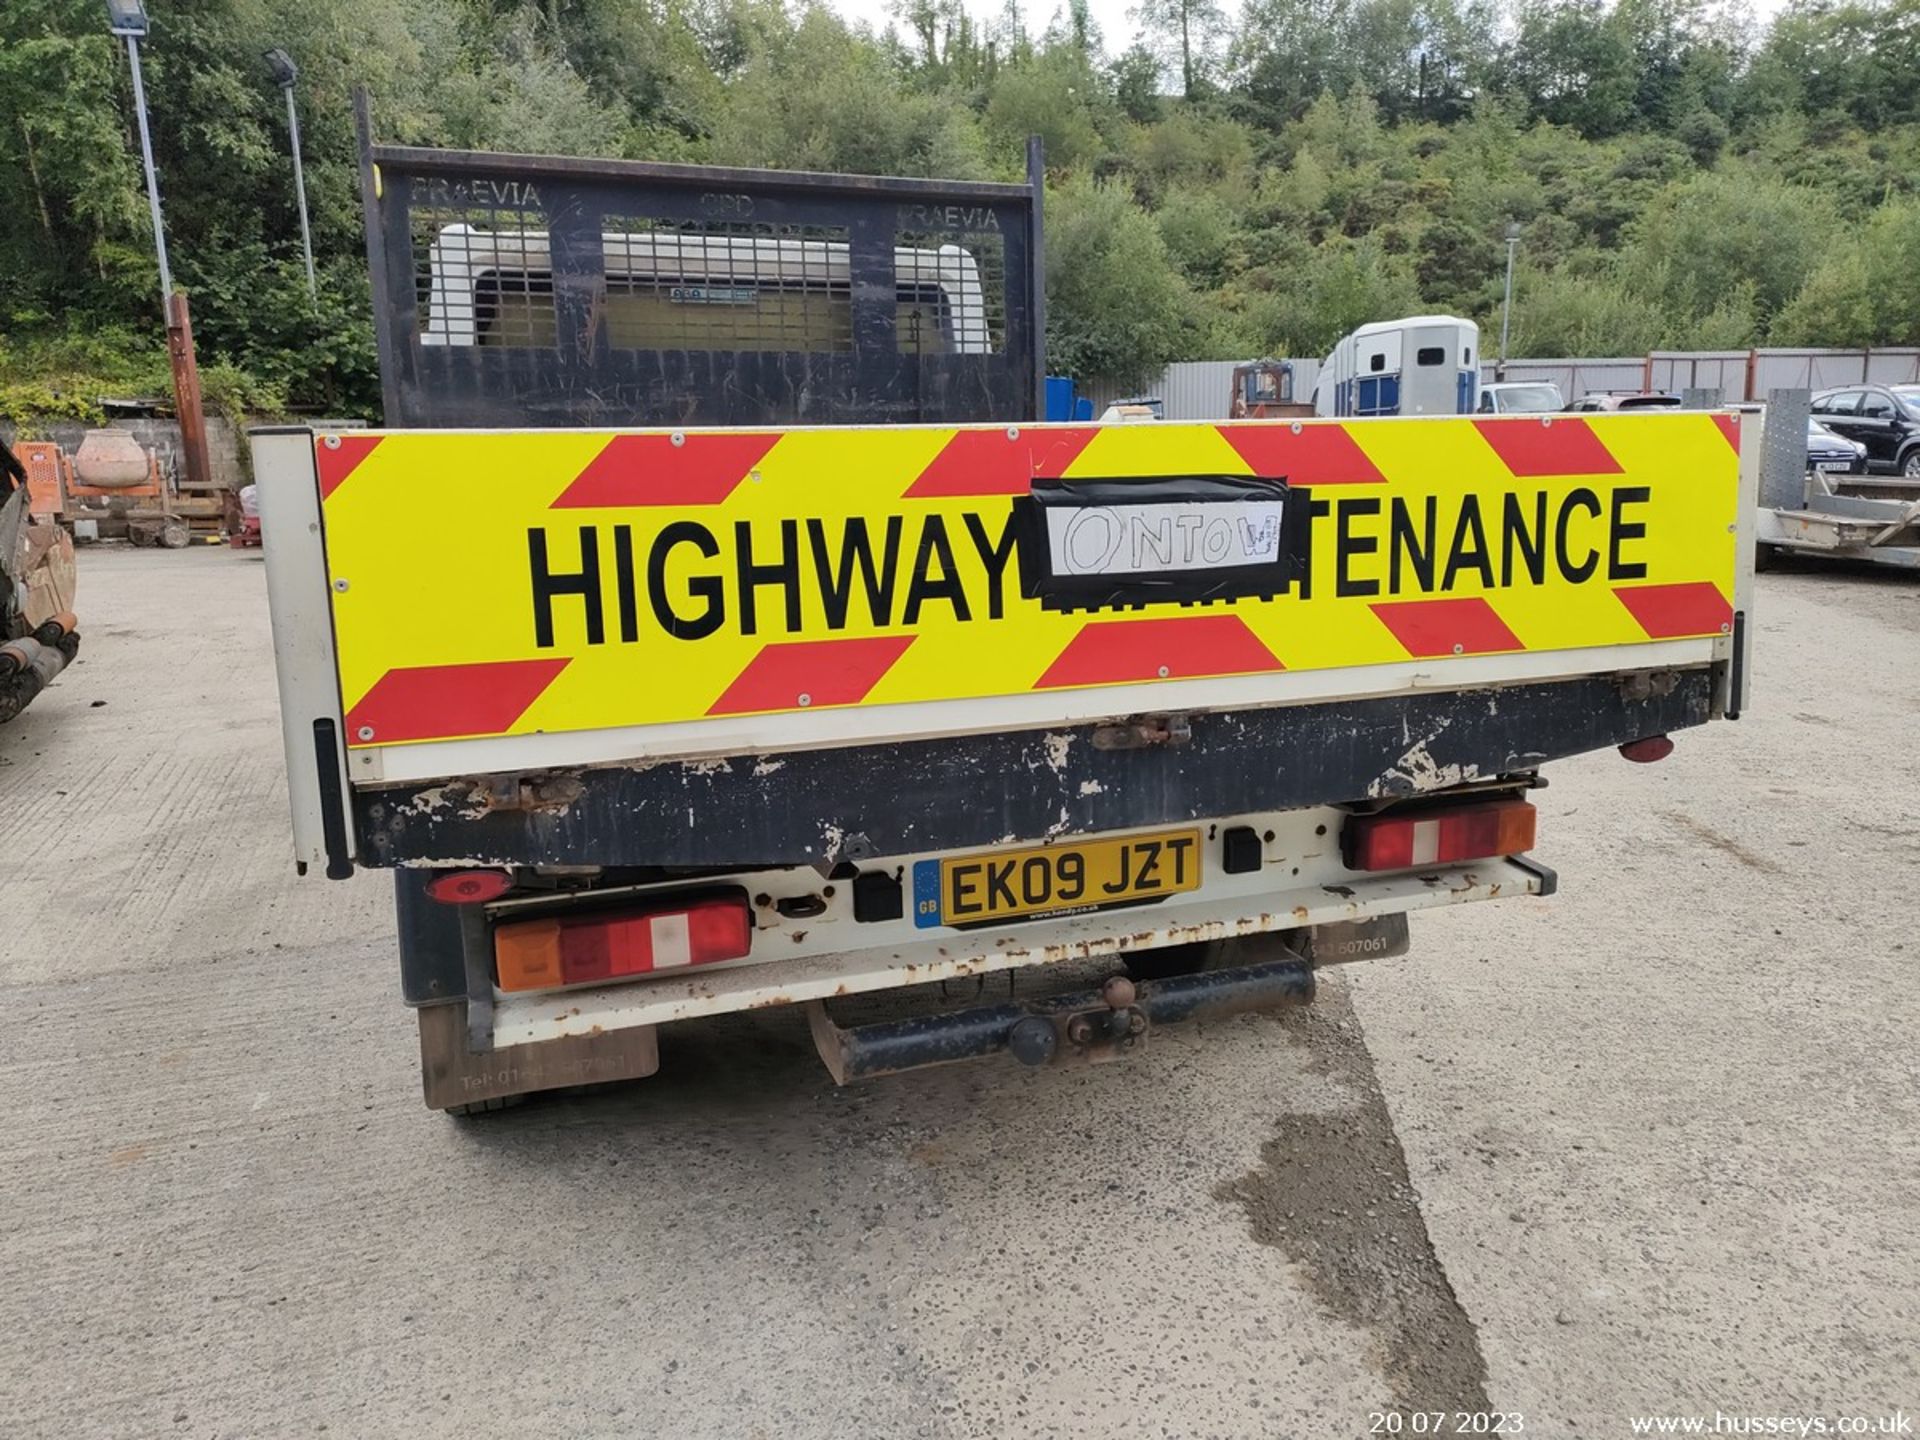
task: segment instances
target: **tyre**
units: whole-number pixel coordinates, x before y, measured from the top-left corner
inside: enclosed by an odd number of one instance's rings
[[[1902,458],[1900,466],[1900,472],[1904,479],[1920,479],[1920,447],[1916,447],[1909,450]]]

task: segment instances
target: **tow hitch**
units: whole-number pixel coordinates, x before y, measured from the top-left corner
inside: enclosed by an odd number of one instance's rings
[[[915,1069],[988,1057],[1004,1051],[1028,1066],[1102,1063],[1141,1049],[1155,1026],[1309,1004],[1316,988],[1311,964],[1289,953],[1281,960],[1137,983],[1122,976],[1110,977],[1099,989],[846,1028],[836,1025],[820,1000],[807,1005],[814,1044],[838,1084]]]

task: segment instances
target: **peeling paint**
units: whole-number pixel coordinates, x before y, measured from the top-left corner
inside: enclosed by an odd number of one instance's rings
[[[1044,738],[1048,767],[1057,773],[1063,770],[1066,766],[1074,737],[1071,733],[1049,732]]]
[[[1456,786],[1479,778],[1478,765],[1451,763],[1442,765],[1429,753],[1428,744],[1445,728],[1444,724],[1429,735],[1412,744],[1391,767],[1369,785],[1368,795],[1375,798],[1413,793],[1422,793]]]
[[[1078,793],[1082,798],[1106,793],[1106,787],[1097,780],[1089,779],[1081,782],[1078,788]]]
[[[452,808],[456,800],[448,794],[449,786],[443,785],[417,791],[409,802],[396,806],[396,813],[407,815],[429,816],[440,810]]]
[[[755,765],[751,773],[753,777],[760,778],[773,774],[786,767],[787,761],[781,758],[763,757]]]
[[[693,775],[704,776],[732,773],[732,762],[724,757],[687,762],[683,766],[684,772]],[[755,774],[761,773],[756,769]]]

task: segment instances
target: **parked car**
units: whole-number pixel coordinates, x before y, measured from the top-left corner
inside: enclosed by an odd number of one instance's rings
[[[1862,474],[1866,468],[1866,447],[1831,430],[1818,419],[1810,417],[1808,423],[1808,468],[1817,472]]]
[[[1477,413],[1505,414],[1558,412],[1566,408],[1564,398],[1558,386],[1547,381],[1501,381],[1481,385]]]
[[[1626,393],[1592,393],[1582,396],[1566,408],[1572,412],[1621,411],[1648,409],[1676,409],[1682,407],[1682,400],[1678,395],[1656,392],[1630,392]]]
[[[1824,427],[1864,447],[1867,471],[1898,474],[1910,479],[1920,479],[1920,385],[1873,386],[1857,385],[1817,392],[1812,399],[1812,413]]]

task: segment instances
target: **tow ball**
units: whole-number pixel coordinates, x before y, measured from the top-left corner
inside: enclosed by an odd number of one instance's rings
[[[1054,1062],[1064,1043],[1073,1060],[1090,1063],[1114,1059],[1144,1043],[1149,1027],[1148,1016],[1135,1006],[1137,995],[1133,981],[1123,976],[1110,977],[1100,991],[1102,1006],[1052,1016],[1030,1015],[1016,1024],[1008,1036],[1008,1051],[1023,1064],[1037,1066]]]

